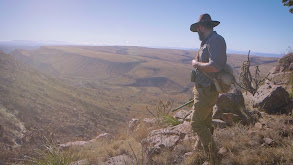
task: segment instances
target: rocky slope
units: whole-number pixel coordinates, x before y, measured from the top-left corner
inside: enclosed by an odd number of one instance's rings
[[[94,93],[89,90],[74,88],[58,80],[36,70],[6,54],[0,52],[0,150],[0,159],[8,159],[20,150],[27,154],[29,149],[33,149],[34,145],[38,146],[44,142],[44,136],[54,137],[62,142],[71,139],[89,139],[95,136],[99,133],[109,130],[116,131],[111,127],[125,121],[125,114],[123,117],[112,109],[107,110],[100,107],[106,103]]]

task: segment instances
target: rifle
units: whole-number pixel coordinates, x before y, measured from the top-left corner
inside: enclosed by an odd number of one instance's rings
[[[173,109],[172,112],[174,112],[183,107],[195,101],[194,100],[193,98],[191,101],[190,99],[190,101],[183,104],[178,107]]]
[[[195,101],[194,100],[193,98],[192,100],[191,100],[187,102],[172,110],[172,112],[174,112],[183,107]],[[191,72],[191,82],[195,82],[195,77],[197,70],[197,69],[193,70]],[[199,51],[197,51],[196,54],[195,59],[198,60]]]

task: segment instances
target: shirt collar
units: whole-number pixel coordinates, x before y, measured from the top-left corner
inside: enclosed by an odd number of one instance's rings
[[[212,35],[217,34],[217,33],[218,32],[214,31],[212,32],[201,42],[201,46],[203,46],[206,42]]]

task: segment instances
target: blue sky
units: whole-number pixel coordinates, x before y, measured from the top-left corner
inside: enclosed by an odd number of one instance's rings
[[[194,0],[49,0],[0,0],[0,19],[1,23],[0,40],[47,40],[64,41],[73,43],[94,44],[122,45],[187,48],[198,48],[200,44],[197,33],[192,33],[189,29],[191,24],[197,21],[200,14],[209,13],[213,20],[217,20],[221,22],[214,30],[225,38],[229,50],[260,52],[281,54],[290,46],[293,50],[293,14],[290,13],[288,7],[283,6],[281,0],[208,0],[204,1]]]

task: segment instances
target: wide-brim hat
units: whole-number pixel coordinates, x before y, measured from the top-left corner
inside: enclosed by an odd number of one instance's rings
[[[197,30],[198,24],[207,23],[208,23],[213,27],[214,27],[220,24],[220,23],[221,22],[212,20],[210,15],[208,14],[204,14],[200,15],[200,16],[198,20],[199,21],[195,23],[190,26],[190,30],[193,32],[197,32]]]

